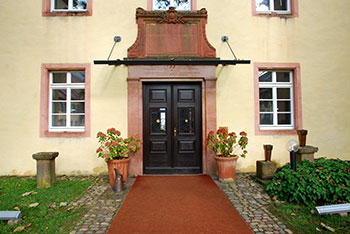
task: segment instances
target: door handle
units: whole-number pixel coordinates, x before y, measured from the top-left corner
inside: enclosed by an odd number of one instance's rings
[[[174,135],[175,137],[177,133],[177,129],[175,128],[174,128]]]

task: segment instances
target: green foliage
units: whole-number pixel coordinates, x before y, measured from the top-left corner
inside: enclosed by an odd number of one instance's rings
[[[18,227],[25,227],[24,233],[65,233],[73,227],[73,223],[81,217],[84,211],[82,207],[71,208],[68,204],[68,206],[59,207],[61,202],[71,202],[82,195],[87,188],[91,185],[94,179],[93,177],[83,178],[72,178],[62,177],[49,188],[36,188],[36,179],[32,178],[6,177],[0,177],[0,210],[11,210],[20,209],[22,213],[23,223],[20,225],[7,225],[7,221],[0,221],[0,233],[10,233]],[[39,203],[38,206],[30,208],[29,205],[35,203]],[[29,192],[34,192],[26,196],[22,195]]]
[[[277,169],[273,179],[264,187],[271,197],[277,196],[279,200],[297,203],[298,204],[304,204],[313,209],[316,205],[320,205],[343,202],[350,202],[350,161],[343,161],[339,159],[326,159],[322,158],[312,162],[305,160],[300,164],[297,165],[297,170],[293,171],[290,167],[289,163]]]

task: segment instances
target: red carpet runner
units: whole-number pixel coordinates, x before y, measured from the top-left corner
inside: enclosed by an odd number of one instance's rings
[[[114,219],[108,232],[109,234],[116,233],[120,234],[145,233],[160,233],[164,234],[177,233],[185,234],[190,233],[208,233],[212,234],[216,233],[221,234],[227,233],[236,234],[247,234],[252,233],[248,226],[240,216],[223,193],[209,176],[203,175],[198,175],[194,176],[139,176],[136,180],[125,201]]]

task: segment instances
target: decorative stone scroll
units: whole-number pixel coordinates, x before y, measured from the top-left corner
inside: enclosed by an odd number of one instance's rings
[[[172,7],[167,11],[147,11],[141,8],[136,8],[136,16],[138,27],[138,33],[136,41],[128,50],[128,59],[137,58],[182,58],[215,58],[216,54],[215,48],[208,42],[206,35],[207,12],[204,8],[198,11],[184,11],[178,12]]]

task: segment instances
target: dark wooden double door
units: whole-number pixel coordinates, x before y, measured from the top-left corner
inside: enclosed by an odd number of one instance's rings
[[[144,83],[143,88],[143,150],[143,169],[145,174],[197,174],[202,172],[202,121],[201,98],[201,83]]]

